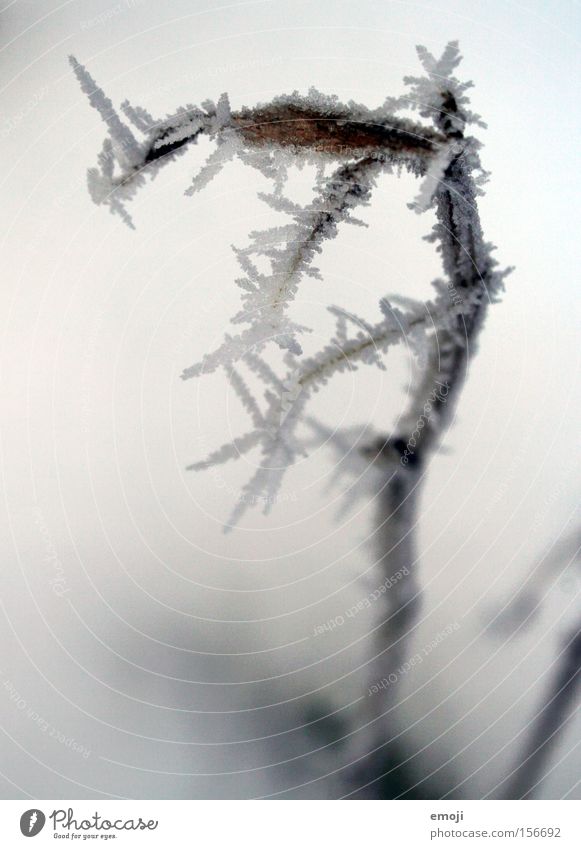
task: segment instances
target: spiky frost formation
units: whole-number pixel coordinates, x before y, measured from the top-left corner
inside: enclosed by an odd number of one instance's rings
[[[273,181],[273,193],[259,196],[276,211],[289,215],[289,224],[250,234],[250,245],[233,249],[244,275],[236,281],[242,292],[242,305],[231,323],[245,326],[238,334],[225,334],[222,344],[198,363],[185,369],[181,377],[188,379],[223,368],[251,420],[252,429],[188,468],[198,471],[233,459],[255,448],[260,451],[260,467],[245,488],[231,518],[234,524],[250,504],[262,504],[266,512],[274,505],[285,471],[307,448],[301,425],[308,399],[339,372],[371,364],[383,369],[387,349],[405,339],[428,363],[412,398],[397,445],[404,442],[434,381],[450,387],[450,400],[434,410],[416,448],[422,452],[436,443],[466,370],[469,345],[473,345],[489,304],[498,298],[507,271],[498,272],[490,244],[484,242],[475,202],[487,177],[480,166],[478,141],[464,135],[468,124],[485,125],[469,108],[468,90],[472,83],[459,81],[453,74],[460,60],[457,42],[450,42],[439,60],[421,46],[418,53],[425,75],[405,78],[410,91],[374,110],[352,102],[344,104],[313,89],[304,97],[295,92],[256,107],[233,112],[226,95],[197,107],[189,105],[163,120],[154,120],[145,109],[124,103],[121,111],[143,138],[139,142],[88,73],[74,58],[70,62],[91,102],[108,126],[109,134],[99,158],[99,167],[89,171],[89,186],[94,202],[106,204],[132,226],[125,204],[145,180],[204,133],[214,139],[217,146],[185,194],[191,194],[207,185],[228,161],[237,156]],[[437,296],[426,303],[394,297],[380,300],[381,320],[373,323],[336,307],[330,308],[336,319],[335,336],[317,353],[304,357],[298,337],[309,329],[295,323],[287,314],[303,277],[321,278],[312,261],[328,239],[335,238],[342,223],[363,223],[352,217],[354,208],[368,204],[377,177],[395,166],[423,179],[420,190],[410,207],[420,213],[433,208],[437,221],[427,239],[435,243],[442,260],[444,278],[433,281]],[[314,200],[303,208],[284,197],[283,190],[289,167],[307,162],[318,165]],[[276,375],[264,356],[270,342],[286,350],[284,374]],[[239,368],[247,368],[264,385],[264,401],[252,397]],[[432,121],[434,128],[394,116],[394,112],[411,109]],[[260,272],[257,259],[268,260],[269,272]],[[336,169],[327,177],[330,162]]]

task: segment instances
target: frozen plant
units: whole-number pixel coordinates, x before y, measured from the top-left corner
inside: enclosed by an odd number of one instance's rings
[[[121,118],[82,65],[70,59],[82,87],[108,127],[109,135],[88,180],[91,197],[133,226],[126,206],[139,187],[204,134],[215,142],[215,149],[185,194],[201,190],[231,158],[238,158],[272,180],[272,192],[260,198],[289,219],[286,225],[250,234],[250,245],[234,249],[243,274],[236,282],[241,291],[241,305],[219,347],[182,372],[185,381],[222,368],[249,416],[248,430],[188,468],[198,472],[234,460],[250,450],[260,449],[262,462],[234,509],[228,528],[237,523],[248,505],[260,503],[270,510],[286,470],[310,448],[313,434],[325,427],[308,416],[308,401],[341,371],[367,366],[383,368],[388,349],[405,341],[422,354],[423,370],[396,433],[377,436],[354,451],[353,462],[372,467],[372,474],[363,476],[378,492],[378,569],[388,577],[404,567],[409,574],[386,599],[378,627],[379,649],[370,671],[372,681],[391,674],[404,655],[403,648],[413,629],[419,597],[414,539],[419,491],[427,458],[437,448],[445,425],[451,418],[489,306],[499,298],[507,271],[500,271],[481,230],[476,201],[488,176],[481,167],[478,142],[467,129],[484,124],[468,107],[467,84],[454,76],[460,57],[457,42],[450,42],[439,60],[422,47],[417,49],[424,75],[405,79],[409,91],[373,109],[310,89],[307,95],[294,93],[251,108],[232,109],[226,95],[198,106],[186,105],[167,117],[154,119],[146,110],[123,103]],[[422,180],[411,208],[420,213],[433,209],[437,221],[426,238],[437,246],[444,275],[433,282],[434,298],[424,302],[378,294],[379,312],[368,319],[330,305],[336,324],[333,337],[314,355],[304,355],[300,337],[310,329],[293,322],[290,308],[304,277],[321,278],[313,262],[327,240],[334,239],[344,224],[361,224],[353,213],[370,202],[378,176],[405,170]],[[387,740],[394,695],[388,691],[365,706],[369,713],[352,758],[362,768],[355,785],[374,787],[369,755]],[[288,168],[308,162],[318,167],[312,202],[302,207],[283,194]],[[276,373],[268,356],[273,344],[284,350],[284,372]],[[255,398],[245,381],[244,372],[253,374],[263,385],[263,398]],[[335,447],[353,438],[349,433],[335,436]],[[410,111],[418,113],[421,123],[405,117]]]
[[[449,43],[440,61],[418,47],[426,76],[405,79],[411,89],[408,95],[389,99],[376,110],[352,102],[344,104],[313,89],[304,97],[295,92],[259,106],[232,111],[226,95],[197,107],[190,104],[159,120],[126,102],[121,107],[130,129],[83,66],[71,57],[71,64],[84,90],[110,130],[96,168],[90,169],[88,178],[91,197],[134,226],[126,207],[138,188],[204,133],[214,139],[217,147],[185,193],[190,194],[204,187],[230,158],[238,157],[273,180],[273,193],[259,195],[265,203],[289,216],[289,224],[250,234],[250,245],[234,249],[243,274],[236,282],[241,290],[241,308],[231,321],[237,332],[226,333],[222,345],[182,372],[184,381],[223,368],[249,413],[253,429],[189,468],[198,470],[233,458],[259,445],[262,452],[261,468],[249,483],[227,526],[232,527],[249,504],[262,503],[266,512],[273,506],[284,472],[305,449],[298,433],[307,401],[337,372],[367,364],[382,368],[387,348],[404,340],[427,351],[437,342],[440,362],[431,362],[410,412],[410,423],[432,381],[452,378],[455,391],[462,354],[481,321],[488,302],[497,298],[504,274],[495,270],[490,247],[482,240],[475,202],[485,175],[480,166],[477,140],[464,134],[467,124],[483,122],[468,109],[467,84],[451,76],[460,59],[457,43]],[[439,244],[446,280],[435,280],[436,298],[425,303],[405,301],[401,310],[386,298],[380,300],[381,319],[372,323],[331,306],[337,322],[335,336],[316,355],[305,357],[298,337],[309,329],[294,323],[288,312],[303,277],[321,278],[313,262],[326,240],[334,238],[341,223],[362,223],[352,216],[356,207],[368,204],[378,175],[404,168],[423,180],[412,206],[419,212],[436,207],[438,222],[428,238]],[[318,165],[314,200],[303,208],[282,194],[289,166],[307,161]],[[286,350],[286,373],[275,376],[262,361],[271,342]],[[265,409],[251,397],[237,369],[248,368],[263,381]],[[417,124],[394,113],[413,108],[435,125]],[[421,444],[434,442],[440,411],[435,409]],[[271,268],[267,273],[259,270],[255,258],[265,258]],[[450,301],[449,286],[462,293],[461,300]],[[283,407],[293,397],[292,411]]]

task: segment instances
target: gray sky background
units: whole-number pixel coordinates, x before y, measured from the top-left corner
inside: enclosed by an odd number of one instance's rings
[[[533,716],[557,650],[578,606],[581,581],[573,571],[545,582],[546,604],[533,629],[513,641],[483,633],[489,620],[523,583],[549,546],[578,526],[579,351],[576,287],[578,276],[579,3],[571,2],[254,2],[6,2],[1,17],[2,271],[2,580],[1,795],[43,798],[256,796],[269,794],[326,795],[326,779],[306,784],[333,768],[333,757],[297,730],[310,710],[339,710],[359,694],[372,648],[364,636],[374,624],[372,613],[314,640],[313,627],[343,612],[379,582],[369,544],[374,505],[363,500],[338,523],[343,490],[327,486],[337,458],[323,449],[289,475],[271,517],[250,512],[237,532],[225,537],[220,527],[250,472],[246,459],[220,470],[220,475],[187,473],[184,466],[248,427],[245,415],[218,375],[183,384],[178,374],[218,342],[238,304],[237,267],[231,249],[273,218],[255,194],[268,186],[263,177],[236,162],[193,199],[182,194],[211,148],[205,141],[160,173],[131,203],[136,232],[90,202],[84,174],[95,161],[106,131],[69,70],[67,55],[74,52],[117,106],[125,98],[159,116],[228,91],[233,108],[310,86],[373,106],[403,90],[402,76],[419,72],[416,43],[439,55],[449,39],[459,39],[464,59],[457,76],[474,80],[473,106],[488,122],[481,159],[492,176],[480,206],[484,228],[502,265],[515,265],[503,302],[493,307],[454,422],[429,470],[420,533],[424,608],[416,645],[426,644],[450,622],[461,626],[406,682],[400,722],[414,724],[424,771],[442,766],[466,782],[459,792],[474,798],[493,791],[523,740],[517,734]],[[325,282],[305,281],[294,311],[326,339],[331,327],[324,308],[335,302],[375,320],[379,297],[395,292],[427,298],[439,267],[431,246],[421,240],[432,221],[405,208],[418,187],[407,177],[382,180],[364,217],[369,229],[344,227],[320,258]],[[330,425],[362,423],[389,430],[404,402],[409,365],[404,351],[391,354],[387,373],[365,369],[339,377],[318,396],[312,410]],[[563,736],[544,795],[579,797],[579,717]],[[288,186],[291,194],[306,201],[313,174],[303,172]],[[60,734],[91,752],[85,756],[59,740]]]

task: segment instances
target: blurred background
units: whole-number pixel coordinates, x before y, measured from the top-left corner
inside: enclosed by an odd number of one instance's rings
[[[345,511],[353,479],[330,482],[342,458],[323,446],[288,474],[270,517],[251,510],[229,536],[222,528],[256,460],[252,454],[215,472],[189,473],[184,467],[248,428],[246,414],[220,373],[183,383],[179,373],[218,344],[239,304],[238,267],[230,245],[245,246],[249,232],[280,220],[255,194],[268,188],[265,177],[235,161],[194,198],[183,193],[213,147],[204,139],[142,188],[130,206],[136,231],[90,202],[85,169],[94,165],[106,131],[67,65],[72,52],[117,106],[126,98],[159,117],[228,91],[233,109],[311,87],[374,107],[404,90],[403,75],[420,73],[416,43],[439,55],[449,40],[459,39],[464,59],[456,75],[473,81],[472,106],[488,122],[481,159],[492,175],[480,207],[485,235],[497,245],[500,265],[515,265],[502,303],[492,306],[455,419],[427,472],[419,537],[423,605],[411,652],[416,653],[449,630],[428,657],[402,677],[395,727],[407,781],[433,797],[492,798],[515,765],[579,612],[581,577],[571,541],[578,528],[579,359],[577,302],[579,193],[576,181],[580,8],[576,2],[403,2],[272,0],[237,3],[141,0],[61,2],[15,0],[1,13],[2,277],[1,555],[0,795],[4,798],[334,798],[342,794],[343,738],[357,731],[357,706],[376,647],[370,636],[379,615],[372,606],[349,618],[345,613],[381,583],[371,542],[376,506],[366,491]],[[314,328],[309,351],[328,339],[333,325],[325,307],[337,303],[376,322],[379,298],[392,292],[427,298],[440,267],[432,246],[422,240],[433,221],[406,208],[418,185],[406,176],[382,178],[363,217],[368,229],[344,226],[319,258],[324,281],[304,280],[292,315]],[[388,432],[402,411],[409,386],[410,353],[390,352],[387,372],[364,368],[340,375],[316,397],[310,411],[331,428],[360,424]],[[539,796],[579,798],[581,719],[576,714],[560,737]],[[307,203],[315,175],[309,168],[290,176],[288,195]],[[524,626],[510,611],[536,608]],[[346,622],[317,635],[318,627],[338,617]]]

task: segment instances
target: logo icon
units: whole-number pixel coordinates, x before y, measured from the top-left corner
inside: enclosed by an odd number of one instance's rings
[[[22,814],[20,821],[20,828],[23,835],[27,837],[32,837],[37,835],[41,831],[45,824],[46,820],[44,813],[38,809],[30,809]]]

